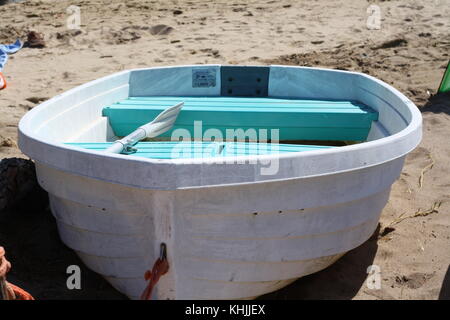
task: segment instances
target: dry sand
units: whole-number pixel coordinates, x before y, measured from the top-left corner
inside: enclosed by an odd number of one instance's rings
[[[424,116],[424,138],[419,147],[408,156],[402,175],[393,187],[390,200],[383,212],[379,229],[369,241],[346,255],[330,268],[299,280],[293,284],[266,297],[281,299],[450,299],[450,95],[435,95],[449,57],[450,49],[450,0],[416,1],[401,0],[383,1],[340,0],[334,1],[184,1],[119,1],[115,0],[77,1],[60,1],[40,0],[0,6],[0,43],[8,43],[32,30],[43,33],[46,43],[45,49],[24,48],[11,57],[4,71],[9,87],[0,92],[0,158],[25,157],[16,146],[18,122],[25,112],[40,102],[80,84],[123,69],[164,65],[202,63],[242,64],[265,64],[272,63],[328,67],[366,72],[392,84],[416,103]],[[49,210],[17,210],[0,222],[0,243],[7,249],[14,268],[9,278],[27,288],[38,298],[122,298],[113,289],[93,273],[83,269],[87,284],[81,292],[68,291],[65,287],[65,268],[72,263],[80,263],[73,253],[60,243]],[[381,268],[381,290],[370,290],[366,284],[366,268],[373,263]],[[81,7],[81,32],[66,28],[67,9],[71,4]],[[367,8],[374,3],[381,8],[381,30],[369,30],[366,24],[368,17]],[[36,262],[46,266],[37,271],[29,265]]]

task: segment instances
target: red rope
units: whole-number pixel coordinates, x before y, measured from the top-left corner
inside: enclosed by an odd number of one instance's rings
[[[5,251],[3,247],[0,247],[0,287],[3,289],[0,293],[2,299],[9,300],[35,300],[29,293],[18,287],[6,281],[6,276],[7,272],[11,269],[11,264],[6,260],[5,255]]]
[[[141,300],[151,300],[152,291],[161,277],[163,275],[167,273],[169,269],[169,266],[165,251],[166,249],[165,244],[161,244],[161,252],[160,256],[156,261],[153,266],[152,270],[147,270],[144,276],[145,280],[150,281],[141,296]]]

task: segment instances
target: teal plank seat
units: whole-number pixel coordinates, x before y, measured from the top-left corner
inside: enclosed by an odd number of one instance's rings
[[[300,140],[322,140],[365,141],[373,121],[378,119],[378,113],[364,104],[354,101],[308,100],[268,98],[220,97],[179,97],[153,96],[151,97],[130,97],[114,104],[106,106],[103,110],[103,116],[108,117],[110,125],[117,136],[126,136],[138,127],[152,120],[164,109],[184,100],[185,104],[178,117],[173,129],[162,136],[170,137],[173,130],[180,128],[188,129],[192,137],[194,137],[193,121],[202,121],[202,132],[210,128],[215,128],[220,130],[225,140],[227,136],[226,129],[267,129],[270,138],[270,129],[279,129],[279,141]]]
[[[327,146],[300,145],[261,143],[229,142],[194,142],[157,141],[153,142],[139,142],[134,146],[138,151],[132,155],[141,157],[159,159],[204,158],[227,156],[233,156],[275,154],[290,152],[297,152],[326,149],[331,147]],[[66,143],[70,145],[91,150],[103,151],[113,143]]]

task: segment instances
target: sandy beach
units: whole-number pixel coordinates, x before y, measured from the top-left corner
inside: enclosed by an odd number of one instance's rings
[[[35,31],[43,35],[45,48],[25,47],[11,56],[3,71],[9,87],[0,91],[0,159],[13,157],[26,158],[17,147],[17,125],[23,115],[41,102],[81,84],[121,70],[154,66],[209,63],[254,65],[279,64],[321,67],[362,72],[372,75],[392,85],[413,101],[423,114],[423,140],[419,147],[408,156],[401,177],[393,186],[389,202],[383,211],[379,227],[370,240],[347,254],[328,269],[301,279],[287,287],[261,298],[288,299],[450,299],[450,93],[437,95],[437,90],[450,57],[450,0],[416,1],[401,0],[383,1],[340,0],[330,1],[212,1],[76,0],[70,1],[30,0],[25,2],[0,5],[0,44],[12,43],[18,38],[25,40],[28,32]],[[65,285],[67,264],[82,264],[74,254],[60,242],[53,219],[47,206],[43,205],[32,208],[28,207],[0,212],[0,245],[4,246],[13,265],[7,279],[29,290],[37,299],[90,299],[103,298],[120,299],[124,298],[96,274],[83,267],[86,283],[83,290],[68,291]],[[370,289],[366,281],[369,265],[379,266],[382,281],[381,290]],[[76,5],[80,11],[80,29],[69,29],[74,9]],[[379,13],[379,25],[373,28],[373,17]],[[38,270],[31,267],[31,262],[47,266]]]

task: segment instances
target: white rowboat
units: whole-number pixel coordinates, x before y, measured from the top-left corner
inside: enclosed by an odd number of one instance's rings
[[[21,150],[35,161],[39,184],[49,193],[51,206],[62,240],[77,253],[88,267],[101,274],[117,289],[133,299],[138,299],[148,283],[143,276],[159,256],[161,243],[166,244],[169,272],[161,277],[153,292],[153,299],[248,299],[279,289],[301,277],[326,268],[347,252],[364,243],[376,229],[381,212],[388,200],[391,186],[400,175],[406,155],[418,145],[422,136],[421,113],[411,101],[391,86],[373,77],[360,73],[301,67],[275,66],[261,67],[198,65],[129,70],[90,82],[59,95],[32,109],[21,120],[19,126],[19,145]],[[103,152],[111,143],[147,122],[164,109],[179,102],[185,102],[174,128],[193,133],[193,120],[203,121],[203,141],[207,130],[216,126],[215,136],[229,128],[279,129],[280,140],[352,140],[360,142],[343,146],[282,144],[275,150],[261,150],[261,144],[242,142],[232,145],[215,142],[205,147],[202,142],[196,142],[208,156],[174,156],[173,150],[181,145],[173,141],[141,142],[136,145],[137,153],[117,154]],[[236,146],[245,150],[236,157],[232,150]],[[217,160],[233,158],[228,164]]]

